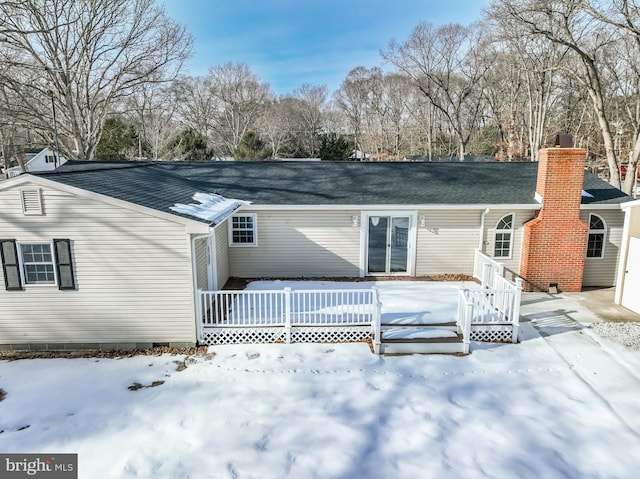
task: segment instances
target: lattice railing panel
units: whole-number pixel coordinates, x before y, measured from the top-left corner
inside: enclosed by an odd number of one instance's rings
[[[371,330],[370,326],[354,327],[343,326],[338,328],[326,327],[316,327],[292,328],[291,333],[291,343],[307,343],[358,342],[371,338]]]
[[[241,344],[248,343],[252,344],[267,343],[274,343],[280,341],[284,341],[284,328],[205,328],[202,334],[202,343],[209,345],[218,344]]]
[[[513,331],[512,326],[476,326],[472,325],[471,330],[470,339],[473,341],[489,342],[510,343],[512,342]]]
[[[254,344],[263,343],[286,342],[286,328],[204,328],[202,343],[207,345],[222,344]],[[371,338],[371,326],[342,326],[340,327],[307,327],[291,329],[291,343],[297,343],[358,342]]]

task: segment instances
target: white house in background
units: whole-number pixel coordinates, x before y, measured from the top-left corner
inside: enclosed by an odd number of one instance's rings
[[[370,155],[359,150],[355,150],[349,157],[350,160],[363,161],[370,159]]]
[[[64,164],[67,160],[60,155],[58,161],[56,161],[56,155],[50,148],[43,148],[41,149],[33,149],[25,151],[26,157],[24,165],[25,170],[24,172],[20,166],[17,166],[6,169],[7,178],[10,178],[18,176],[24,173],[33,173],[51,171]]]
[[[635,312],[640,314],[640,200],[634,201],[622,204],[622,208],[625,214],[619,266],[616,291],[615,302]]]

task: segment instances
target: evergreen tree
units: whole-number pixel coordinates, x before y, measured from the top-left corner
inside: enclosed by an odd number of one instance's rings
[[[248,131],[242,138],[236,149],[234,150],[233,155],[235,160],[261,160],[269,157],[271,154],[270,150],[265,145],[258,134],[252,131]]]
[[[134,158],[138,149],[138,138],[137,133],[133,125],[118,117],[111,117],[105,121],[101,138],[96,147],[95,159],[108,161],[128,159]]]
[[[167,147],[167,154],[171,159],[175,159],[189,161],[202,161],[211,159],[212,153],[207,146],[207,142],[205,137],[193,129],[185,129],[176,135],[169,143]]]
[[[319,150],[320,158],[324,161],[344,161],[349,159],[349,157],[353,150],[352,145],[344,138],[335,134],[326,134],[321,136],[321,142]]]

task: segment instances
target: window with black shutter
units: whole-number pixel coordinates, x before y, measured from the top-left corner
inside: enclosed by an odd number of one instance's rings
[[[22,283],[16,241],[15,239],[2,239],[0,242],[0,252],[2,263],[3,273],[6,290],[11,291],[22,290]]]

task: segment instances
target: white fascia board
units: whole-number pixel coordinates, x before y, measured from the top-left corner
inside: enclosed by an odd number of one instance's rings
[[[237,211],[327,211],[333,210],[335,211],[356,210],[361,211],[376,210],[392,211],[423,210],[483,210],[488,209],[525,210],[533,210],[540,209],[542,205],[534,203],[529,204],[471,204],[453,205],[449,204],[393,205],[380,204],[354,205],[347,204],[343,205],[267,205],[253,204],[240,207]]]
[[[20,186],[26,183],[33,183],[33,179],[38,177],[25,173],[25,174],[3,180],[0,184],[0,190],[9,189],[18,186]],[[12,167],[6,171],[12,170],[20,167]]]
[[[193,220],[133,203],[73,186],[46,179],[45,177],[28,174],[9,179],[0,183],[0,190],[25,184],[34,184],[65,192],[87,198],[96,200],[108,204],[144,214],[176,223],[184,225],[188,234],[208,233],[210,224]]]
[[[618,210],[623,209],[630,203],[619,203],[617,204],[582,204],[580,207],[581,210]]]
[[[635,200],[624,203],[623,202],[620,206],[621,209],[626,209],[634,207],[640,207],[640,199],[636,200]]]

